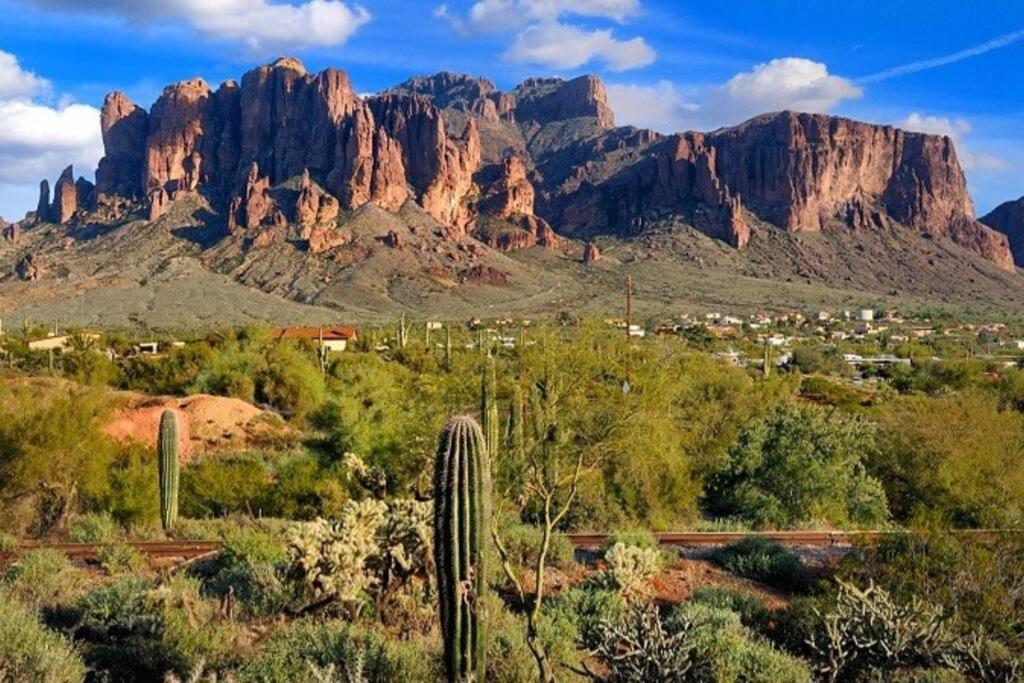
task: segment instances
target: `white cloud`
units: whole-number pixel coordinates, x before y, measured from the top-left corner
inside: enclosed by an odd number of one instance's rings
[[[51,87],[49,82],[33,73],[23,70],[16,57],[9,53],[0,50],[0,98],[6,99],[30,97],[49,92]]]
[[[564,16],[573,15],[583,17],[609,19],[622,24],[637,14],[640,8],[639,0],[478,0],[470,8],[465,16],[452,12],[448,5],[440,5],[435,11],[435,16],[449,20],[458,32],[469,35],[478,32],[502,32],[538,22],[554,22]]]
[[[862,90],[845,78],[830,74],[826,65],[805,58],[779,58],[756,66],[750,71],[737,74],[723,84],[693,90],[686,96],[671,82],[663,82],[653,86],[621,84],[609,85],[610,100],[618,122],[668,132],[696,129],[705,130],[736,124],[761,113],[784,110],[820,113],[827,113],[843,101],[862,97]]]
[[[741,120],[766,111],[791,110],[817,113],[829,111],[843,100],[860,98],[863,91],[845,78],[829,74],[826,64],[800,58],[791,57],[772,60],[758,65],[751,71],[738,74],[723,85],[713,90],[706,106],[719,109],[716,113],[724,117]]]
[[[33,73],[22,70],[13,56],[0,51],[0,212],[9,218],[19,217],[26,211],[35,207],[36,189],[41,178],[48,178],[52,183],[64,167],[74,163],[77,175],[91,176],[103,152],[99,120],[100,111],[93,107],[64,100],[55,106],[33,100],[32,96],[48,98],[51,90],[49,82]]]
[[[513,43],[503,56],[506,60],[519,63],[539,64],[557,69],[574,69],[594,60],[603,61],[611,71],[623,71],[647,66],[655,60],[655,51],[640,37],[627,40],[619,40],[614,37],[611,30],[598,29],[590,31],[573,26],[557,23],[544,23],[529,26],[518,34]]]
[[[1010,166],[1008,162],[1000,157],[973,151],[970,144],[963,139],[972,132],[972,127],[966,119],[928,115],[924,115],[917,112],[911,112],[908,116],[895,124],[897,127],[910,131],[946,136],[953,140],[959,160],[963,168],[968,171],[977,170],[989,171],[1006,169]]]
[[[650,86],[631,84],[608,84],[607,91],[610,105],[619,123],[664,132],[676,132],[683,129],[694,117],[699,108],[696,104],[689,102],[673,83],[665,80]]]
[[[48,9],[72,13],[90,12],[119,16],[131,21],[148,23],[176,19],[184,21],[209,38],[243,43],[255,50],[282,48],[295,49],[339,45],[347,41],[356,31],[370,20],[371,15],[364,7],[339,0],[309,0],[297,5],[266,0],[93,0],[87,3],[75,4],[60,0],[31,0],[35,5]]]

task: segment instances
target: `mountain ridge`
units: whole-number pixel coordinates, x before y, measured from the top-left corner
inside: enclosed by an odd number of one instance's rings
[[[950,242],[966,268],[979,259],[1017,279],[1008,237],[978,222],[951,139],[820,114],[775,111],[717,131],[665,134],[616,124],[603,83],[595,76],[529,79],[507,92],[485,79],[448,72],[413,78],[373,96],[358,96],[346,72],[331,68],[312,75],[295,58],[283,58],[214,87],[197,78],[169,85],[148,111],[117,91],[106,96],[101,116],[105,152],[93,185],[67,168],[52,188],[43,180],[38,209],[3,231],[9,247],[1,259],[12,277],[35,283],[76,269],[47,262],[71,263],[87,240],[138,222],[190,242],[201,267],[297,301],[343,300],[336,283],[350,279],[368,292],[377,286],[355,274],[361,268],[384,281],[416,273],[423,291],[495,288],[532,297],[525,281],[550,281],[538,268],[551,267],[551,260],[511,262],[499,254],[538,248],[572,261],[595,240],[635,240],[670,230],[693,229],[736,251],[740,263],[767,257],[760,251],[744,256],[753,238],[776,249],[795,248],[793,240],[766,239],[773,231],[795,235],[850,231],[854,243],[882,244],[898,238],[928,250],[910,234]],[[829,281],[828,269],[844,270],[857,253],[823,255],[821,263],[798,267]],[[60,242],[25,238],[52,225]],[[928,272],[906,272],[892,280],[907,283]],[[647,256],[670,261],[680,255],[654,250]],[[927,271],[929,259],[911,259]],[[469,308],[472,296],[455,296]],[[788,261],[781,251],[769,260]]]

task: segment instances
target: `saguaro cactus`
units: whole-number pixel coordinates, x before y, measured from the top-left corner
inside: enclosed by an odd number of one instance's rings
[[[489,457],[480,426],[471,416],[457,416],[449,419],[440,436],[434,471],[434,509],[435,555],[441,627],[444,641],[444,663],[448,683],[483,683],[485,668],[485,637],[481,602],[486,586],[484,561],[487,530],[489,526],[491,486]]]
[[[486,443],[488,454],[491,458],[496,457],[500,430],[498,421],[496,359],[489,353],[484,362],[481,383],[481,425]]]
[[[452,340],[451,327],[446,324],[445,329],[446,337],[445,335],[444,356],[444,365],[446,370],[450,372],[452,369]]]
[[[179,431],[177,414],[172,410],[165,410],[161,417],[157,444],[159,473],[159,483],[161,522],[165,531],[169,530],[176,520],[178,511],[179,453]]]

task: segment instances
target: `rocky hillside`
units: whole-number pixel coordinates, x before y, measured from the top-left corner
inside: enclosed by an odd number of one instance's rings
[[[1020,264],[1024,264],[1024,196],[1016,200],[1005,202],[997,207],[993,211],[979,219],[983,224],[1001,233],[1007,237],[1015,261]]]
[[[98,261],[115,243],[119,263],[187,257],[192,266],[267,294],[330,307],[356,302],[370,311],[392,297],[396,275],[410,280],[404,305],[419,305],[422,292],[438,290],[454,301],[473,302],[482,287],[503,287],[532,298],[561,276],[546,271],[551,261],[504,257],[503,253],[535,248],[572,261],[596,252],[595,239],[644,240],[678,228],[704,234],[743,257],[754,239],[763,243],[749,258],[764,258],[764,246],[790,243],[766,236],[848,232],[853,240],[886,241],[899,234],[943,241],[970,263],[980,260],[1008,274],[1015,270],[1008,229],[993,230],[977,221],[951,139],[827,116],[786,112],[766,114],[732,128],[670,135],[616,125],[602,82],[595,77],[528,80],[506,93],[484,79],[448,73],[416,78],[377,95],[360,97],[344,72],[333,68],[311,75],[296,59],[284,58],[213,88],[200,78],[168,86],[148,111],[116,91],[105,98],[101,119],[105,153],[92,184],[68,168],[52,186],[43,180],[37,210],[4,230],[0,259],[9,269],[8,281],[74,281],[78,287],[97,287],[95,275],[118,265]],[[894,279],[911,282],[923,274],[906,272]]]

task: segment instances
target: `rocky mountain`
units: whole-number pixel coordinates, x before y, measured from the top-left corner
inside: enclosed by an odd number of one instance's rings
[[[1016,200],[1005,202],[986,215],[979,219],[983,224],[1001,233],[1007,237],[1014,258],[1017,263],[1024,264],[1024,196]]]
[[[951,139],[828,116],[787,112],[766,114],[729,129],[668,135],[616,125],[603,83],[596,77],[530,79],[506,92],[484,79],[445,72],[411,79],[378,95],[359,97],[345,72],[333,68],[312,75],[295,59],[283,58],[215,88],[198,78],[168,86],[148,111],[117,92],[107,95],[100,117],[105,151],[92,184],[68,167],[52,187],[43,179],[37,210],[3,232],[10,245],[10,272],[38,281],[60,276],[52,261],[71,262],[79,244],[130,225],[132,230],[166,231],[193,244],[204,268],[296,300],[316,300],[337,280],[350,277],[383,250],[404,253],[379,268],[415,272],[446,287],[469,283],[509,286],[512,264],[494,255],[537,247],[568,258],[596,263],[599,239],[645,240],[675,229],[695,230],[742,254],[769,235],[849,232],[856,240],[905,235],[941,240],[1001,271],[1014,271],[1012,245],[1020,235],[993,213],[985,219],[996,231],[977,221]],[[307,275],[324,271],[316,284]]]

